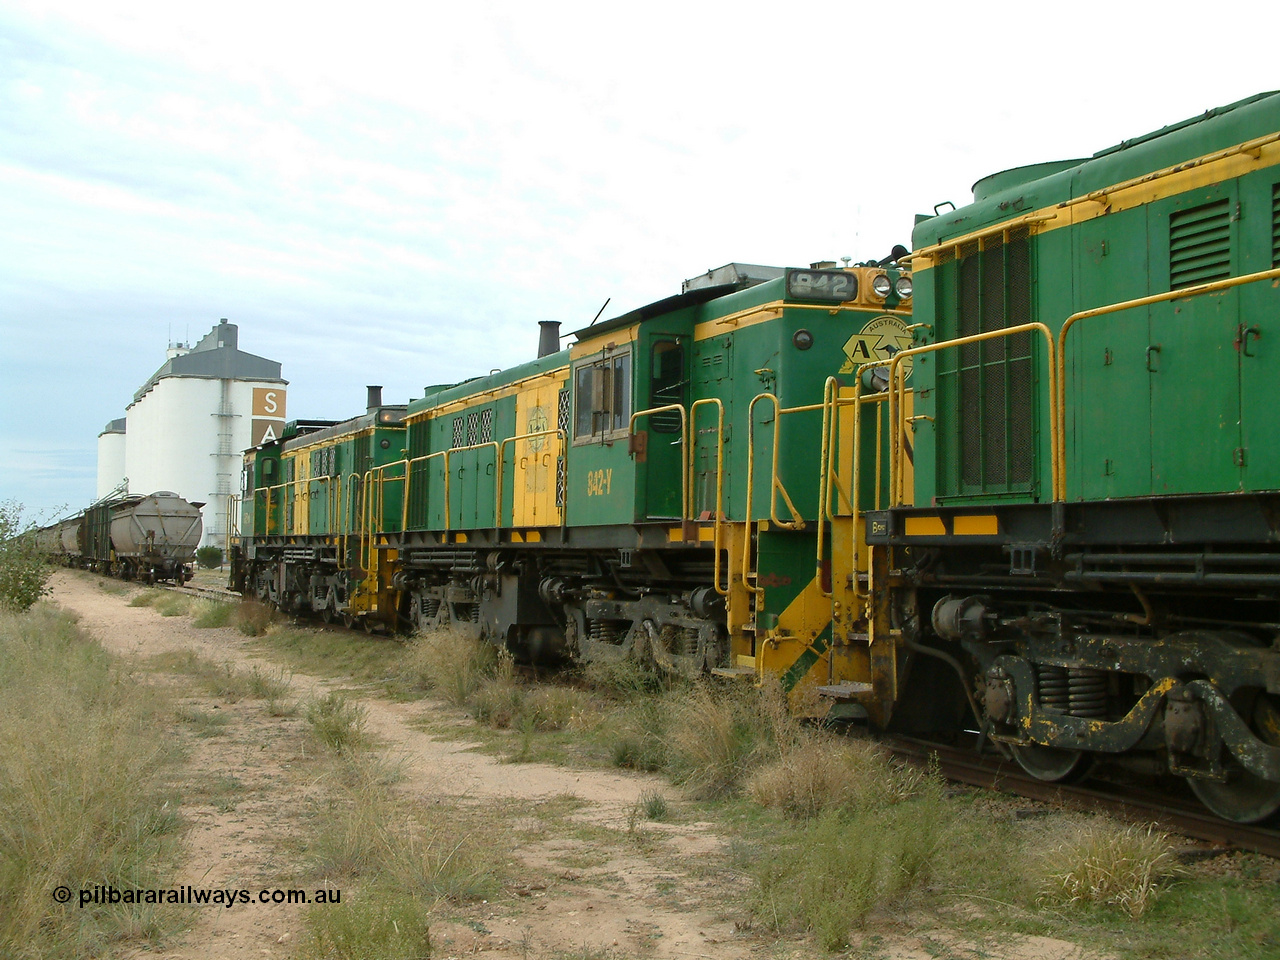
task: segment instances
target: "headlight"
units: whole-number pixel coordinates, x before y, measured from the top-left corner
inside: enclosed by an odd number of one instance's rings
[[[911,297],[913,290],[912,280],[910,276],[902,276],[897,279],[895,286],[896,291],[900,299],[907,299]]]
[[[872,281],[872,288],[873,292],[878,298],[883,299],[889,295],[892,289],[891,281],[886,274],[879,274],[874,277]]]

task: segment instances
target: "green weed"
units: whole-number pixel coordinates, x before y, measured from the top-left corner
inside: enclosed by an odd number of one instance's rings
[[[340,693],[334,692],[308,701],[305,707],[304,715],[317,739],[330,748],[340,752],[361,745],[365,740],[364,727],[368,712],[362,705],[349,701]]]

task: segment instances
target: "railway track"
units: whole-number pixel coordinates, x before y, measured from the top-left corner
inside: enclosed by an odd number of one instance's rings
[[[972,748],[949,746],[909,737],[893,736],[884,741],[894,754],[907,761],[918,764],[936,764],[941,775],[953,781],[1046,802],[1107,813],[1120,819],[1142,824],[1154,824],[1157,828],[1222,848],[1249,851],[1280,859],[1280,831],[1225,821],[1198,807],[1191,797],[1184,804],[1179,797],[1129,784],[1120,784],[1098,779],[1076,784],[1049,783],[1030,777],[1015,762],[996,755],[978,753]]]
[[[227,602],[237,602],[242,599],[240,595],[223,588],[199,586],[194,586],[189,583],[181,586],[166,583],[154,585],[158,588],[207,599],[212,599]]]

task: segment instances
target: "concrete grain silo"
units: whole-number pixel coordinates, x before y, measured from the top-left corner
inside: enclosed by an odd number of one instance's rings
[[[280,378],[282,364],[238,350],[238,326],[223,320],[192,347],[171,346],[166,362],[142,385],[127,408],[124,426],[124,470],[129,493],[146,495],[159,490],[172,491],[193,502],[203,503],[204,544],[226,547],[230,498],[237,490],[243,450],[279,433],[285,422],[287,381]],[[107,430],[99,441],[99,496],[103,495],[104,472],[111,475],[115,464],[102,462],[114,456]]]

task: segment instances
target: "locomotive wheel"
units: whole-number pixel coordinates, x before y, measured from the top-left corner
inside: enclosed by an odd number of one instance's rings
[[[1083,751],[1053,747],[1036,744],[1010,745],[1015,760],[1024,771],[1042,782],[1073,783],[1084,779],[1093,767],[1093,756]]]
[[[336,612],[332,604],[327,599],[320,611],[321,620],[326,624],[332,624],[336,618]]]
[[[1198,799],[1211,811],[1223,819],[1246,824],[1258,823],[1270,819],[1280,810],[1280,783],[1265,780],[1235,764],[1229,769],[1227,781],[1217,781],[1188,778],[1189,786]],[[1262,692],[1254,701],[1252,728],[1262,740],[1272,746],[1280,746],[1280,699]]]

